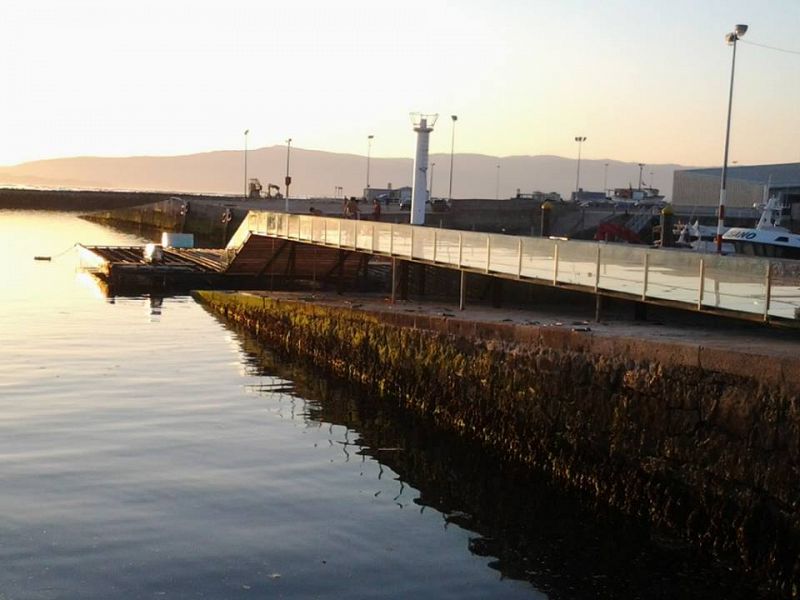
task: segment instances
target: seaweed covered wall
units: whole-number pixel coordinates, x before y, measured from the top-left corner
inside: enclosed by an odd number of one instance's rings
[[[476,440],[511,460],[532,467],[589,499],[616,509],[690,541],[756,575],[787,596],[798,597],[800,577],[800,409],[797,362],[701,348],[663,344],[527,326],[482,323],[405,314],[370,312],[238,293],[200,292],[198,298],[219,313],[248,327],[275,350],[310,363],[339,378],[361,385],[377,396],[396,403],[448,431]]]

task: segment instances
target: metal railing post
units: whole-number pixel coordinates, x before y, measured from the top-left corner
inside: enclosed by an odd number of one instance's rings
[[[463,249],[463,234],[459,232],[458,237],[458,265],[460,269],[462,267]]]
[[[642,295],[641,297],[642,301],[646,300],[648,283],[649,273],[649,253],[645,252],[644,256],[643,267],[644,271],[643,276],[643,284]]]
[[[341,219],[338,219],[337,222],[338,236],[337,243],[337,247],[341,248],[342,238],[342,223]]]
[[[559,247],[558,243],[554,243],[554,248],[553,279],[553,285],[557,285],[558,279],[558,273],[559,251]]]
[[[517,274],[517,278],[520,279],[522,271],[523,253],[523,245],[522,238],[518,238],[518,255]]]
[[[488,273],[490,272],[491,258],[491,234],[487,234],[487,254],[485,272]]]
[[[466,289],[466,271],[460,270],[460,279],[459,302],[459,310],[463,311],[465,309]]]
[[[702,257],[700,260],[700,273],[699,290],[699,294],[697,304],[697,308],[699,311],[702,307],[702,303],[704,295],[705,281],[705,262]]]
[[[414,255],[414,249],[415,227],[411,225],[410,247],[409,254],[409,258],[413,259]]]
[[[436,263],[437,253],[437,230],[433,228],[433,262]]]
[[[376,247],[376,228],[374,222],[371,227],[371,249],[372,253],[375,253]]]
[[[390,225],[390,239],[389,252],[390,256],[394,256],[394,225],[392,222]]]
[[[356,250],[358,249],[358,225],[360,221],[357,219],[353,221],[353,228],[351,243],[351,247]]]
[[[599,244],[597,245],[596,260],[596,268],[594,290],[596,294],[599,289],[600,272],[601,256],[601,248]]]
[[[771,302],[771,296],[772,274],[771,262],[767,261],[766,269],[765,284],[765,296],[763,318],[764,322],[769,322],[769,310]]]

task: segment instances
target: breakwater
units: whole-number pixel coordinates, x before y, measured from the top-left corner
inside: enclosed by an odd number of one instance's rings
[[[211,247],[224,247],[230,237],[234,233],[245,217],[249,209],[228,203],[224,203],[222,199],[201,201],[190,197],[174,197],[138,206],[121,207],[108,210],[96,211],[84,217],[90,220],[106,224],[119,226],[127,229],[136,228],[144,232],[156,233],[164,231],[193,233],[198,238],[199,244]]]
[[[5,188],[0,188],[0,209],[70,211],[79,212],[111,210],[165,201],[177,194],[162,192],[148,192],[97,190],[60,190]],[[195,201],[208,201],[220,203],[230,199],[226,197],[191,194],[180,194],[180,197]]]
[[[800,361],[702,347],[589,334],[544,327],[450,319],[445,317],[365,310],[267,298],[259,295],[200,292],[199,299],[222,315],[249,328],[277,351],[307,362],[336,377],[363,387],[375,396],[397,403],[442,429],[475,440],[508,459],[547,475],[590,502],[609,506],[651,526],[685,539],[756,577],[789,598],[800,595],[800,513],[797,468],[800,451]]]

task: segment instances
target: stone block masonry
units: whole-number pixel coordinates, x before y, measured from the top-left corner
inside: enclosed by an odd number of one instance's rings
[[[307,362],[335,377],[357,384],[383,400],[394,402],[443,428],[477,441],[510,460],[541,472],[590,501],[611,507],[698,546],[758,578],[781,595],[798,598],[800,587],[800,360],[709,349],[697,346],[582,333],[538,326],[458,320],[445,317],[348,308],[244,293],[198,292],[198,298],[216,312],[250,329],[279,354]]]

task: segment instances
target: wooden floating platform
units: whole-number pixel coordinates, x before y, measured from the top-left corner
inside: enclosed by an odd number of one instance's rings
[[[79,245],[81,267],[95,276],[107,287],[110,294],[152,290],[187,291],[191,289],[220,289],[225,287],[226,249],[188,249],[164,248],[161,261],[155,262],[145,261],[145,246],[93,246]]]
[[[253,236],[239,249],[189,249],[163,248],[162,258],[157,262],[148,262],[145,258],[145,246],[98,246],[78,245],[82,268],[100,280],[108,295],[123,295],[158,291],[172,293],[187,292],[191,290],[240,289],[271,289],[278,280],[297,282],[298,286],[351,283],[365,273],[370,256],[334,248],[328,248],[258,236]]]

